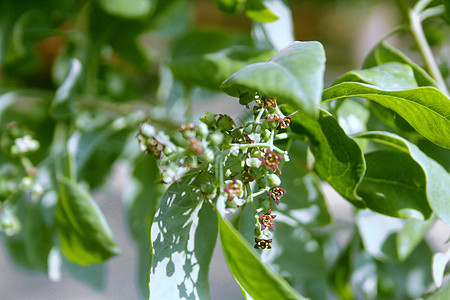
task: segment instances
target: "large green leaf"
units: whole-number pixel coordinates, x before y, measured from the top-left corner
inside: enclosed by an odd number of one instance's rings
[[[153,9],[155,4],[155,0],[98,0],[99,4],[105,12],[109,13],[109,14],[125,18],[133,19],[136,18],[142,18],[148,15]]]
[[[344,197],[358,207],[363,207],[365,206],[361,198],[357,195],[356,190],[363,176],[365,168],[365,164],[362,152],[357,143],[351,138],[347,136],[335,118],[325,111],[321,111],[318,120],[300,112],[293,115],[291,122],[291,128],[293,132],[305,136],[315,160],[314,167],[317,173]],[[293,113],[292,108],[282,108],[288,114]]]
[[[224,92],[234,97],[251,97],[256,92],[264,94],[271,97],[276,97],[279,101],[291,104],[295,109],[299,109],[313,116],[318,115],[318,107],[323,86],[323,79],[325,67],[325,53],[322,45],[318,42],[294,42],[281,50],[271,58],[268,62],[251,64],[242,69],[234,74],[222,83],[221,88]]]
[[[399,50],[389,45],[387,42],[383,41],[376,46],[370,53],[366,58],[363,64],[363,69],[365,69],[392,62],[395,62],[408,65],[412,68],[416,80],[419,86],[433,86],[438,87],[435,81],[425,70],[415,63]]]
[[[206,175],[201,174],[197,177],[196,172],[185,175],[179,182],[173,183],[162,198],[160,208],[155,216],[151,231],[152,249],[152,256],[149,281],[150,299],[210,299],[208,277],[209,265],[217,238],[217,219],[210,204],[204,201],[200,189],[200,184],[204,182]]]
[[[255,299],[303,299],[291,286],[276,273],[268,267],[262,263],[259,257],[256,253],[233,226],[219,214],[217,214],[219,220],[220,230],[220,239],[223,252],[231,272],[235,278],[246,292],[250,294]]]
[[[364,200],[368,208],[386,215],[401,218],[407,218],[428,219],[432,212],[427,201],[426,188],[426,183],[424,173],[420,166],[407,153],[396,150],[385,149],[371,152],[365,155],[365,159],[367,168],[363,179],[358,188],[358,193]]]
[[[111,231],[100,209],[88,193],[84,190],[74,181],[64,177],[59,177],[59,199],[57,207],[57,218],[61,249],[66,258],[70,261],[83,265],[102,262],[116,255],[120,252],[118,247],[114,241]]]
[[[123,200],[126,208],[129,228],[132,234],[137,250],[137,265],[138,269],[137,276],[141,293],[146,298],[148,298],[148,285],[149,271],[150,255],[149,251],[150,247],[150,230],[154,216],[159,206],[159,202],[165,188],[160,182],[160,177],[157,165],[155,159],[140,152],[130,163],[132,170],[131,177]]]
[[[346,82],[335,85],[323,91],[323,101],[327,101],[335,99],[341,99],[351,97],[361,97],[373,101],[386,107],[396,112],[406,120],[415,130],[434,143],[445,148],[450,148],[450,99],[435,88],[431,87],[422,87],[410,89],[399,90],[391,88],[381,88],[366,84],[354,82]]]
[[[442,166],[427,156],[416,146],[410,142],[394,134],[386,132],[370,132],[361,134],[357,137],[371,139],[378,142],[383,143],[406,153],[419,165],[425,175],[426,187],[426,195],[430,206],[436,215],[449,225],[450,225],[450,206],[448,200],[450,196],[450,192],[449,188],[450,184],[450,175]]]
[[[392,62],[391,63],[387,63],[367,69],[350,71],[337,79],[333,84],[334,85],[344,82],[357,82],[366,83],[386,88],[415,88],[417,85],[412,68],[409,65]]]

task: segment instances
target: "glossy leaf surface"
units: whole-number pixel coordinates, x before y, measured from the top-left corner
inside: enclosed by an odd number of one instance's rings
[[[291,122],[291,127],[292,131],[300,135],[305,136],[315,160],[314,167],[316,171],[322,178],[330,183],[330,185],[344,197],[358,207],[363,207],[365,206],[361,199],[356,192],[357,187],[362,178],[365,168],[365,164],[362,152],[357,143],[351,138],[347,136],[335,118],[325,111],[321,111],[318,120],[312,118],[299,112],[293,115]],[[292,113],[293,109],[285,109],[287,114]]]
[[[141,293],[146,298],[148,298],[148,286],[150,255],[149,251],[150,247],[150,231],[154,216],[159,206],[160,199],[163,193],[165,188],[163,184],[159,183],[160,178],[155,159],[141,153],[131,161],[132,172],[123,201],[127,211],[127,217],[129,228],[132,234],[136,247],[138,257],[137,262],[138,269],[137,276]]]
[[[426,183],[423,171],[417,163],[406,153],[399,151],[386,149],[374,151],[366,154],[365,159],[367,168],[363,179],[358,188],[358,193],[364,200],[368,208],[380,213],[399,218],[409,218],[428,219],[432,212],[427,201],[426,190]]]
[[[268,62],[252,64],[247,66],[234,74],[222,83],[221,90],[233,97],[253,97],[254,93],[258,92],[270,97],[275,97],[282,103],[288,103],[296,109],[304,110],[309,115],[316,116],[318,112],[318,106],[323,85],[323,78],[325,66],[325,55],[323,47],[319,42],[294,42],[281,50],[271,58]]]
[[[248,293],[255,299],[303,299],[289,284],[270,268],[263,264],[257,254],[230,223],[217,214],[219,221],[221,246],[229,268],[235,278],[244,289]]]
[[[429,205],[437,216],[443,220],[446,224],[450,225],[450,207],[448,203],[450,192],[449,188],[450,184],[450,176],[446,170],[439,164],[424,154],[417,146],[406,140],[394,134],[386,132],[370,132],[359,135],[359,137],[368,138],[378,142],[383,143],[392,147],[400,150],[408,154],[420,167],[425,176],[426,186],[426,194]]]
[[[409,65],[392,62],[391,63],[387,63],[367,69],[359,70],[355,70],[347,73],[338,78],[333,84],[334,85],[344,82],[358,82],[372,84],[379,87],[390,88],[415,88],[417,85],[412,68]]]
[[[431,87],[422,87],[413,89],[399,90],[390,88],[386,89],[366,84],[353,82],[346,82],[335,85],[323,91],[323,101],[327,101],[335,99],[341,99],[351,97],[361,97],[375,102],[396,112],[406,120],[415,130],[434,143],[445,148],[450,148],[450,99],[436,89]]]
[[[200,185],[206,177],[190,173],[184,176],[180,182],[174,182],[166,192],[161,200],[161,205],[154,219],[151,231],[152,249],[152,256],[149,281],[150,299],[179,299],[183,298],[202,299],[210,299],[209,291],[208,276],[209,265],[217,238],[217,218],[209,203],[204,201],[200,189]]]
[[[383,41],[376,46],[370,53],[366,58],[363,64],[364,69],[370,68],[387,63],[394,62],[409,65],[412,69],[414,73],[415,78],[419,86],[433,86],[437,87],[436,83],[432,77],[421,67],[415,63],[403,53],[397,49],[389,45],[387,42]]]

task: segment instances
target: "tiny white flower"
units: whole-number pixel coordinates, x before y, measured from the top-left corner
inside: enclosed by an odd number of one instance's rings
[[[117,118],[113,121],[112,126],[113,129],[118,131],[119,130],[124,129],[128,124],[127,118],[123,117],[118,117],[120,118]]]
[[[237,146],[233,146],[232,148],[231,146],[230,153],[230,154],[236,157],[239,155],[239,147]]]
[[[29,152],[33,152],[39,149],[39,142],[33,139],[28,135],[23,136],[25,137],[15,139],[15,145],[14,143],[15,148],[13,152],[16,152],[16,154],[23,154]]]

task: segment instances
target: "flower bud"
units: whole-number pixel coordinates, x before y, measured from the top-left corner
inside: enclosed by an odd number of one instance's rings
[[[260,167],[262,163],[260,159],[256,158],[247,158],[245,161],[246,165],[251,168],[256,168],[256,169]]]
[[[26,135],[21,138],[19,138],[15,139],[14,144],[11,148],[12,153],[17,155],[24,154],[28,152],[33,152],[38,150],[40,145],[39,146],[39,142],[33,139],[28,135]]]
[[[223,134],[219,132],[215,132],[209,136],[211,142],[216,145],[218,146],[222,143],[223,139]]]
[[[31,178],[27,176],[27,177],[22,178],[22,179],[21,183],[22,187],[27,189],[32,187],[33,183],[33,182],[32,178]]]
[[[141,131],[144,136],[149,137],[149,138],[154,137],[155,133],[156,133],[155,129],[151,124],[147,123],[143,123],[141,126]]]
[[[209,132],[208,127],[206,124],[202,123],[201,122],[198,126],[198,132],[201,137],[204,138],[208,135]]]
[[[212,162],[214,159],[214,152],[209,148],[205,148],[203,153],[203,157],[206,162]]]
[[[184,161],[184,165],[191,168],[197,168],[198,166],[197,160],[196,158],[192,156],[187,156],[189,157],[186,157]]]
[[[279,186],[281,184],[281,180],[280,179],[277,175],[273,174],[268,174],[270,175],[266,175],[268,176],[268,180],[271,185],[274,186]]]

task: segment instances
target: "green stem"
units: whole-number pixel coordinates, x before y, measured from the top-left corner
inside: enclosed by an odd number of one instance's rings
[[[286,154],[287,152],[277,147],[272,144],[268,143],[254,143],[250,144],[231,144],[229,145],[233,147],[244,148],[248,148],[257,147],[268,148],[272,150],[274,150],[282,154]]]
[[[449,92],[446,85],[433,54],[424,34],[422,25],[422,21],[419,14],[415,11],[422,7],[417,8],[419,5],[419,3],[425,3],[428,1],[419,1],[414,10],[411,10],[409,13],[410,29],[414,39],[418,47],[423,59],[426,66],[427,70],[430,74],[437,82],[440,89],[445,95],[449,96]]]
[[[420,13],[420,18],[422,22],[427,19],[431,17],[438,16],[444,13],[445,12],[445,8],[444,5],[438,5],[440,6],[433,7],[425,10]]]
[[[431,0],[419,0],[414,6],[412,10],[414,13],[419,14],[433,1]]]

